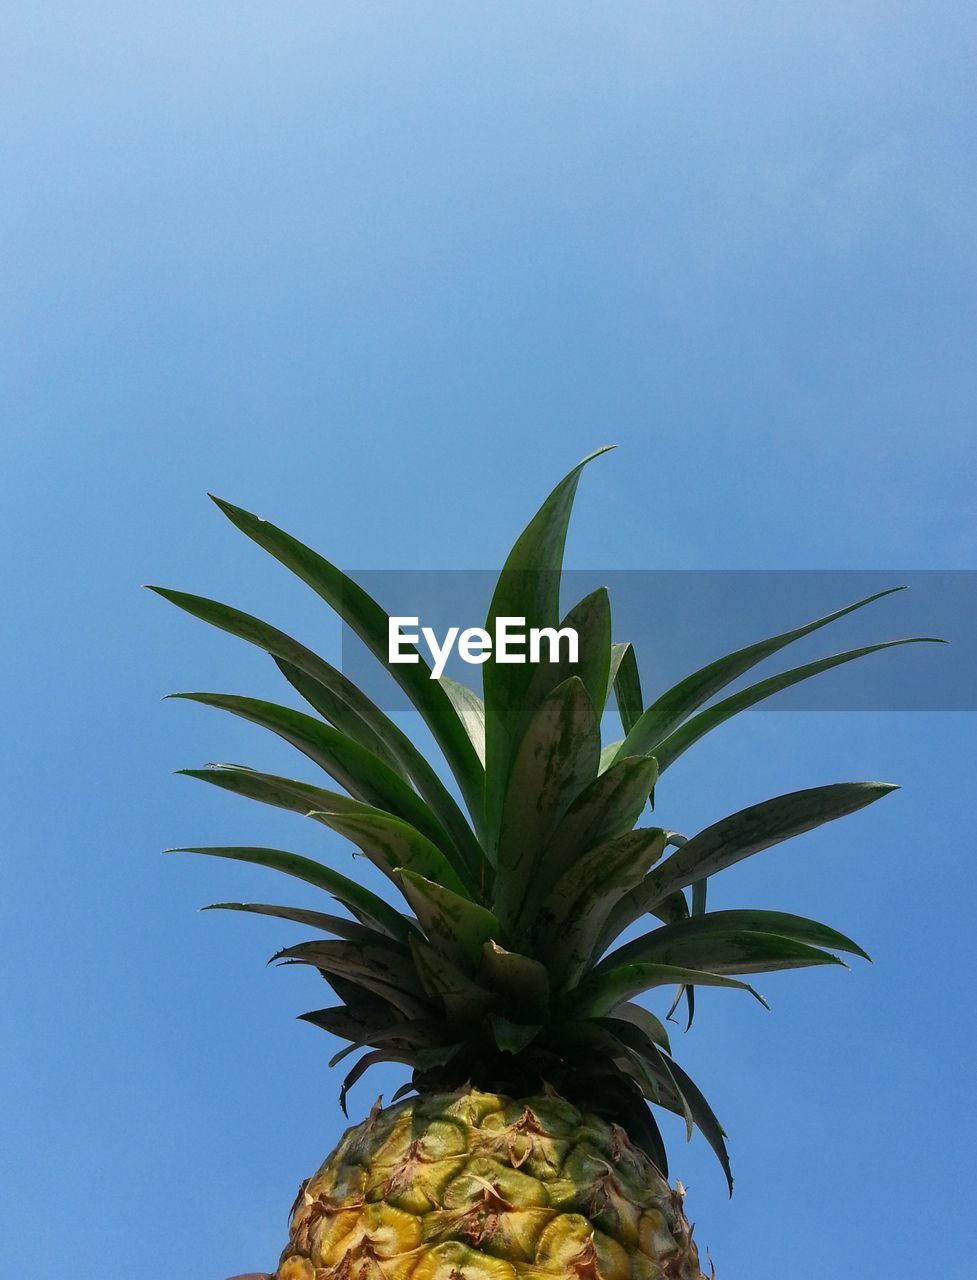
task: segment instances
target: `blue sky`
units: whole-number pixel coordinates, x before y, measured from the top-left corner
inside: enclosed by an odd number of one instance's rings
[[[287,752],[246,727],[158,696],[179,687],[278,695],[268,662],[138,590],[148,580],[231,599],[338,655],[340,630],[313,598],[233,531],[203,496],[208,488],[277,519],[346,567],[493,568],[551,483],[597,443],[619,443],[585,478],[567,553],[572,566],[617,568],[974,568],[974,7],[961,3],[694,4],[133,4],[34,2],[5,14],[3,120],[4,668],[5,672],[0,1270],[10,1275],[209,1280],[275,1264],[295,1186],[325,1156],[341,1128],[328,1038],[292,1018],[322,995],[312,975],[263,969],[263,958],[295,936],[285,924],[195,913],[205,901],[276,897],[270,873],[158,853],[180,843],[281,843],[346,864],[347,852],[289,820],[169,775],[214,758],[296,768]],[[728,873],[713,903],[799,910],[856,935],[877,963],[767,979],[770,1016],[727,993],[708,992],[682,1053],[729,1129],[737,1190],[731,1203],[706,1144],[672,1133],[673,1167],[721,1276],[970,1274],[965,1232],[973,1220],[973,998],[972,715],[891,713],[746,715],[688,754],[669,776],[668,820],[684,830],[793,787],[879,776],[905,785],[878,806]],[[361,1113],[393,1079],[379,1072],[351,1100]],[[861,634],[899,634],[896,601]]]

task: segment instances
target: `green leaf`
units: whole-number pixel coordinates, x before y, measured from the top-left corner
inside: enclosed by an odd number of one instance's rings
[[[594,971],[595,976],[632,964],[652,963],[687,970],[698,970],[715,974],[754,974],[826,964],[844,965],[838,957],[792,938],[751,929],[716,928],[708,930],[693,930],[690,921],[666,927],[629,944],[604,960]]]
[[[454,1023],[473,1025],[499,1008],[498,996],[475,981],[442,953],[419,938],[412,937],[409,944],[418,976],[428,994],[441,1002],[450,1020]]]
[[[608,744],[602,748],[598,768],[598,774],[603,774],[615,762],[624,739],[618,739]]]
[[[610,683],[608,689],[608,699],[612,687],[615,695],[618,711],[625,734],[630,734],[642,714],[643,705],[639,673],[633,647],[630,642],[616,643],[611,646]]]
[[[604,938],[612,938],[646,912],[653,911],[673,894],[700,879],[714,875],[739,861],[788,839],[858,810],[897,789],[891,784],[869,782],[832,784],[786,794],[740,811],[707,828],[688,841],[674,854],[648,874],[642,884],[628,894],[612,912]]]
[[[193,616],[252,644],[274,657],[292,665],[322,685],[350,708],[351,712],[385,742],[451,837],[473,876],[478,877],[482,860],[481,851],[463,814],[434,769],[404,733],[371,700],[340,672],[306,647],[271,625],[251,615],[207,598],[151,586],[153,591]],[[357,734],[348,722],[338,726],[355,738]]]
[[[513,1022],[499,1015],[493,1015],[490,1020],[490,1024],[496,1045],[501,1051],[516,1054],[527,1048],[536,1038],[542,1029],[541,1024],[527,1024]]]
[[[569,517],[581,471],[589,461],[607,451],[602,448],[583,460],[557,485],[516,542],[503,567],[489,609],[486,628],[493,637],[496,633],[496,620],[502,617],[524,618],[527,628],[555,627],[559,619],[560,578]],[[501,819],[502,803],[519,726],[534,709],[527,705],[526,695],[534,674],[530,663],[499,663],[494,656],[483,666],[483,685],[486,709],[486,811],[489,846],[494,845]]]
[[[405,948],[392,944],[388,947],[337,940],[317,941],[295,944],[278,952],[272,960],[287,960],[312,966],[325,973],[347,977],[391,1003],[408,1018],[430,1017],[424,989],[418,979]],[[413,934],[408,942],[413,946]]]
[[[356,799],[373,808],[385,811],[409,823],[444,853],[453,850],[450,840],[427,806],[404,780],[348,736],[304,713],[261,700],[233,695],[202,693],[184,693],[171,696],[224,710],[270,730],[305,754],[328,773]]]
[[[559,623],[560,630],[571,630],[577,634],[577,662],[571,661],[567,645],[559,645],[559,658],[555,661],[542,661],[537,665],[530,683],[526,703],[531,712],[556,687],[574,676],[581,680],[594,707],[598,720],[606,698],[611,654],[610,629],[610,606],[607,589],[600,587],[573,606]],[[523,728],[529,715],[522,722]]]
[[[416,1064],[418,1071],[427,1072],[446,1065],[456,1058],[467,1046],[461,1042],[451,1044],[435,1046],[422,1050],[416,1055]]]
[[[401,884],[399,873],[404,869],[412,870],[461,894],[465,894],[465,889],[441,851],[420,832],[402,820],[379,810],[366,813],[316,811],[308,814],[355,843],[371,861],[400,888]]]
[[[477,693],[466,686],[443,675],[439,679],[469,737],[480,763],[484,766],[485,752],[485,716],[484,703]]]
[[[355,921],[306,909],[281,906],[270,904],[222,902],[205,906],[200,910],[225,910],[257,914],[281,919],[318,929],[355,942],[376,944],[383,941],[385,935]]]
[[[417,663],[390,663],[389,658],[389,619],[387,613],[353,580],[313,550],[271,523],[211,494],[215,503],[233,524],[313,589],[342,619],[393,677],[409,697],[435,737],[473,815],[480,813],[482,809],[484,776],[481,764],[445,690],[431,675],[430,667],[416,650]]]
[[[448,1026],[443,1020],[429,1018],[416,1020],[399,1020],[394,1024],[372,1030],[358,1039],[340,1049],[329,1059],[328,1066],[332,1068],[352,1054],[365,1047],[388,1045],[404,1052],[407,1059],[417,1059],[414,1050],[428,1048],[440,1043]]]
[[[341,793],[328,790],[276,775],[267,774],[239,765],[215,764],[202,769],[185,769],[177,771],[178,775],[204,781],[233,793],[306,816],[314,810],[360,813],[373,811],[372,807]]]
[[[657,776],[657,763],[653,757],[627,757],[619,760],[604,773],[598,776],[576,799],[552,835],[539,861],[539,869],[528,904],[532,908],[557,880],[580,856],[596,846],[625,834],[633,828],[646,804],[649,792]]]
[[[537,941],[534,950],[546,963],[551,973],[560,975],[560,988],[574,985],[595,957],[594,952],[610,911],[623,894],[639,884],[650,867],[661,855],[665,846],[665,832],[655,828],[641,828],[602,844],[584,854],[559,878],[541,906],[533,931]]]
[[[499,843],[494,908],[502,923],[513,927],[532,882],[540,850],[573,801],[596,775],[600,747],[599,727],[594,707],[580,678],[572,676],[557,687],[541,703],[531,719],[517,751],[504,802]]]
[[[692,886],[692,893],[691,916],[696,917],[704,915],[706,910],[708,880],[704,878],[694,882]],[[683,989],[686,998],[688,1014],[686,1027],[686,1031],[690,1030],[694,1019],[695,1007],[695,988],[690,986]]]
[[[823,672],[875,652],[916,643],[944,643],[931,637],[916,637],[875,644],[848,651],[801,666],[769,678],[723,700],[695,716],[657,744],[655,751],[661,773],[701,737],[736,714],[783,690]]]
[[[686,1100],[693,1119],[719,1160],[726,1178],[730,1195],[732,1194],[733,1182],[728,1153],[725,1142],[725,1132],[705,1098],[694,1082],[673,1059],[669,1058],[668,1063],[672,1075]]]
[[[500,936],[500,925],[493,912],[410,870],[402,869],[400,873],[403,891],[429,941],[456,962],[475,966],[479,961],[484,943]]]
[[[388,1047],[383,1049],[378,1049],[364,1055],[354,1066],[344,1079],[339,1096],[339,1103],[344,1116],[348,1117],[346,1102],[349,1090],[365,1073],[370,1067],[385,1062],[398,1062],[410,1065],[412,1058]]]
[[[660,985],[694,983],[703,985],[727,987],[749,991],[755,998],[765,1005],[763,998],[750,986],[733,978],[672,965],[645,963],[635,963],[606,970],[590,976],[574,990],[567,993],[564,999],[564,1007],[578,1017],[592,1017],[614,1013],[618,1007],[635,995]]]
[[[405,781],[409,781],[409,775],[401,762],[382,736],[365,720],[331,687],[314,678],[298,667],[277,657],[272,658],[284,677],[308,704],[329,723],[348,735],[402,777]]]
[[[619,1023],[626,1023],[635,1031],[666,1051],[670,1051],[669,1039],[666,1029],[661,1021],[642,1006],[632,1003],[625,1003],[617,1007],[614,1018],[599,1018],[601,1024],[615,1024],[610,1028],[623,1038]]]
[[[380,1032],[390,1025],[391,1016],[396,1016],[396,1011],[385,1001],[377,1000],[365,1007],[365,1011],[359,1007],[342,1005],[311,1011],[298,1015],[298,1019],[324,1030],[341,1039],[355,1041],[374,1032]]]
[[[300,855],[272,848],[233,846],[187,847],[169,849],[165,852],[185,852],[226,858],[262,866],[293,876],[328,892],[355,913],[368,921],[392,938],[405,941],[413,930],[406,918],[382,899],[354,881],[313,860]]]
[[[831,927],[797,915],[758,909],[714,911],[659,928],[624,945],[603,960],[597,969],[647,960],[663,963],[689,965],[693,967],[712,968],[693,952],[699,951],[707,956],[715,940],[722,949],[728,937],[753,934],[772,935],[814,947],[831,947],[869,959],[868,955],[852,940]]]
[[[621,754],[648,753],[715,694],[763,660],[793,642],[864,606],[904,588],[896,587],[875,594],[809,623],[738,650],[701,668],[659,697],[640,717],[628,733]]]
[[[484,943],[480,968],[480,978],[485,986],[503,997],[507,1011],[530,1023],[545,1023],[549,1010],[550,985],[548,974],[544,966],[535,959],[503,948],[493,941]]]

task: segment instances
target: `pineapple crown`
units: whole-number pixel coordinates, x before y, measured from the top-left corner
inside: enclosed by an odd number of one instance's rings
[[[885,783],[839,783],[786,794],[737,812],[689,838],[662,827],[637,825],[667,767],[711,729],[782,689],[870,653],[923,638],[875,643],[787,670],[717,700],[723,689],[782,648],[887,594],[886,590],[710,663],[645,704],[632,645],[613,642],[607,591],[599,588],[560,617],[560,578],[568,521],[581,470],[603,448],[579,464],[558,484],[516,542],[497,581],[486,627],[502,617],[522,617],[530,627],[571,627],[578,635],[577,660],[483,664],[483,696],[447,678],[433,679],[427,662],[389,663],[387,612],[338,568],[271,523],[217,498],[213,500],[233,524],[310,586],[388,669],[427,724],[453,777],[463,807],[406,734],[342,673],[282,630],[228,605],[161,587],[150,588],[189,613],[263,649],[313,713],[232,694],[185,693],[172,696],[216,707],[269,729],[304,753],[343,789],[332,790],[234,764],[180,771],[234,793],[304,815],[347,838],[388,878],[403,901],[399,907],[323,863],[279,848],[199,847],[184,850],[257,864],[303,880],[332,895],[347,915],[267,904],[218,902],[214,908],[260,913],[307,926],[325,936],[288,947],[274,958],[318,968],[340,1003],[301,1016],[346,1042],[329,1065],[365,1049],[344,1080],[339,1101],[370,1066],[387,1060],[409,1065],[413,1077],[398,1094],[472,1084],[518,1095],[549,1086],[623,1126],[665,1174],[666,1153],[650,1102],[698,1127],[715,1151],[732,1186],[724,1132],[701,1092],[673,1058],[665,1025],[636,999],[657,987],[674,987],[692,1019],[696,987],[727,987],[763,999],[743,978],[760,972],[842,963],[834,951],[866,956],[856,943],[830,927],[792,914],[763,910],[706,911],[707,880],[740,860],[872,803],[895,788]],[[625,736],[602,747],[601,722],[612,696]],[[621,943],[621,934],[649,916],[653,927]]]

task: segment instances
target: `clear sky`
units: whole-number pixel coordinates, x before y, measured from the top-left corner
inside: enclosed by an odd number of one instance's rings
[[[545,491],[585,452],[609,439],[621,446],[586,475],[568,550],[571,565],[600,568],[974,568],[975,8],[942,0],[793,3],[283,3],[31,3],[7,5],[2,43],[3,437],[3,997],[0,1003],[0,1273],[37,1279],[210,1280],[275,1265],[295,1187],[329,1151],[341,1128],[329,1038],[293,1018],[323,1000],[315,975],[263,968],[265,956],[297,936],[281,922],[194,912],[217,899],[300,900],[258,869],[158,853],[174,843],[278,843],[349,865],[345,847],[169,772],[219,758],[309,772],[257,730],[158,696],[177,687],[278,695],[267,660],[138,590],[148,580],[228,598],[337,655],[340,631],[315,600],[229,527],[203,496],[208,488],[275,518],[346,567],[494,567]],[[726,874],[713,903],[799,910],[856,935],[877,963],[768,979],[773,1014],[712,991],[681,1051],[729,1130],[737,1189],[731,1203],[706,1144],[669,1130],[690,1213],[723,1278],[969,1274],[974,1204],[974,717],[958,714],[787,714],[745,716],[687,755],[668,777],[668,822],[687,831],[778,792],[834,780],[884,778],[905,787],[875,807]],[[859,626],[869,639],[901,634],[898,596]],[[354,1114],[394,1083],[382,1072],[352,1093]]]

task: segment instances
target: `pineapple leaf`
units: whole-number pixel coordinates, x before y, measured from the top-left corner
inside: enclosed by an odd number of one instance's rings
[[[549,1011],[550,987],[548,972],[539,961],[531,957],[507,950],[493,941],[488,941],[483,945],[480,974],[485,984],[504,998],[507,1010],[531,1023],[545,1021]]]
[[[693,932],[689,921],[654,932],[608,957],[594,971],[595,977],[627,965],[649,963],[687,970],[698,970],[715,974],[753,974],[825,964],[845,964],[838,957],[790,937],[753,929],[717,928]]]
[[[177,771],[178,775],[203,781],[239,795],[307,816],[312,810],[322,810],[358,813],[372,811],[371,807],[346,795],[321,788],[295,780],[265,773],[239,765],[215,764],[202,769],[185,769]]]
[[[389,1048],[378,1049],[365,1054],[353,1067],[343,1080],[339,1095],[339,1104],[344,1116],[348,1118],[346,1101],[350,1088],[373,1066],[385,1062],[398,1062],[410,1065],[412,1061],[411,1057]]]
[[[282,919],[333,934],[350,941],[374,944],[383,940],[385,935],[355,921],[302,908],[294,908],[269,904],[221,902],[205,906],[200,910],[225,910],[257,914]]]
[[[328,1061],[330,1069],[352,1054],[363,1048],[376,1047],[388,1044],[405,1051],[421,1048],[429,1048],[441,1043],[446,1023],[431,1018],[408,1021],[401,1021],[371,1030],[369,1033],[338,1050]]]
[[[603,774],[615,761],[618,755],[624,740],[619,738],[603,747],[601,752],[598,769],[598,775]]]
[[[391,1003],[408,1018],[431,1016],[424,989],[418,979],[405,948],[395,943],[386,946],[356,943],[340,940],[317,940],[298,944],[281,950],[272,957],[272,961],[291,961],[312,966],[324,973],[347,977]]]
[[[603,1028],[623,1044],[647,1060],[653,1060],[658,1048],[656,1039],[648,1035],[634,1024],[625,1019],[610,1017],[601,1017],[593,1020],[595,1024]]]
[[[480,849],[463,814],[434,769],[404,733],[375,704],[341,673],[306,647],[271,625],[249,614],[206,598],[152,586],[154,592],[190,614],[255,646],[297,668],[324,687],[350,708],[351,712],[387,744],[432,810],[451,834],[456,847],[472,872],[477,875],[481,857]],[[355,719],[336,726],[356,739]]]
[[[298,1015],[298,1019],[324,1030],[340,1039],[353,1040],[384,1028],[390,1024],[391,1007],[385,1001],[378,1000],[362,1005],[344,1005],[315,1010]]]
[[[435,882],[407,869],[400,869],[399,874],[404,894],[417,916],[422,929],[432,945],[442,950],[450,959],[474,967],[478,963],[484,942],[500,936],[500,925],[493,913],[483,907]]]
[[[772,911],[747,909],[719,911],[693,917],[657,929],[624,945],[601,962],[597,969],[646,960],[674,964],[687,964],[693,967],[710,968],[697,953],[708,954],[715,940],[722,947],[727,936],[757,934],[776,935],[784,939],[816,947],[832,947],[869,959],[868,955],[854,941],[830,927],[800,916]]]
[[[668,1034],[664,1025],[661,1021],[642,1006],[631,1002],[627,1002],[617,1007],[615,1011],[613,1021],[626,1021],[667,1052],[671,1052]]]
[[[572,629],[578,636],[577,662],[573,662],[562,647],[557,661],[541,661],[534,672],[526,698],[528,712],[521,722],[516,734],[518,739],[528,718],[547,694],[568,679],[575,676],[581,680],[599,718],[605,704],[611,656],[610,604],[606,587],[600,587],[573,606],[559,624],[560,629]]]
[[[302,712],[261,700],[233,695],[202,693],[184,693],[169,696],[222,709],[270,730],[294,746],[328,773],[357,800],[376,809],[385,811],[411,824],[442,851],[452,848],[450,840],[425,803],[409,785],[391,769],[348,736]]]
[[[527,1048],[536,1038],[542,1029],[542,1024],[529,1024],[514,1022],[500,1015],[493,1015],[489,1021],[495,1043],[501,1051],[516,1054]]]
[[[731,977],[672,965],[648,963],[632,963],[590,975],[584,982],[564,996],[564,1008],[573,1010],[576,1016],[594,1017],[615,1012],[619,1005],[636,995],[657,986],[672,983],[683,984],[693,982],[703,985],[727,987],[749,991],[766,1008],[766,1002],[752,987]]]
[[[715,874],[745,858],[828,822],[855,812],[897,789],[891,784],[869,782],[832,784],[786,794],[739,811],[710,826],[689,840],[664,862],[649,873],[638,887],[625,896],[611,914],[605,938],[613,938],[638,917],[650,911],[657,913],[677,892],[698,880]]]
[[[425,720],[440,747],[474,818],[483,812],[484,772],[470,740],[443,687],[431,677],[430,668],[418,652],[416,663],[390,663],[388,652],[388,614],[360,586],[317,553],[275,525],[211,494],[214,502],[233,524],[311,587],[342,619],[397,681]]]
[[[408,823],[380,809],[366,812],[346,812],[312,811],[308,816],[326,825],[355,843],[370,860],[400,888],[399,872],[406,868],[439,882],[458,893],[465,894],[463,885],[440,850]]]
[[[915,637],[906,639],[879,643],[848,651],[807,664],[766,679],[723,700],[693,717],[657,744],[655,750],[661,773],[685,751],[708,732],[736,714],[781,691],[823,672],[869,654],[909,644],[924,643],[945,643],[933,637]]]
[[[405,781],[409,781],[409,774],[382,736],[352,708],[342,698],[332,687],[309,675],[300,668],[273,655],[274,662],[285,679],[316,712],[329,723],[352,738],[401,776]]]
[[[485,714],[484,703],[477,693],[466,686],[443,675],[439,679],[469,737],[480,763],[484,768],[485,750]]]
[[[575,799],[596,776],[600,747],[598,722],[594,707],[580,678],[575,675],[561,683],[538,705],[514,757],[514,765],[505,795],[500,833],[494,907],[501,920],[509,926],[514,924],[531,883],[540,849]]]
[[[434,947],[416,937],[412,937],[409,944],[418,976],[429,996],[440,1001],[452,1023],[464,1025],[477,1024],[487,1015],[497,1010],[499,1003],[497,994],[480,985]]]
[[[558,880],[543,903],[534,926],[537,953],[546,960],[551,973],[561,975],[561,986],[573,985],[592,961],[594,950],[611,909],[624,893],[638,885],[650,867],[661,855],[665,846],[665,833],[656,828],[641,828],[602,844],[582,855]]]
[[[905,588],[895,587],[877,593],[809,623],[740,649],[701,668],[659,697],[640,717],[628,733],[621,754],[645,753],[650,752],[701,706],[722,689],[762,661],[791,643],[875,601]]]
[[[275,848],[234,846],[172,848],[164,852],[186,852],[226,858],[262,866],[293,876],[328,892],[356,914],[373,924],[382,932],[394,939],[405,941],[412,931],[412,926],[402,914],[379,897],[356,882],[309,858]]]
[[[668,1058],[668,1065],[672,1076],[686,1101],[696,1125],[707,1141],[719,1160],[727,1180],[729,1194],[732,1195],[733,1179],[725,1140],[726,1134],[707,1101],[692,1079],[673,1059]]]
[[[490,606],[485,628],[494,636],[497,618],[510,617],[523,618],[528,628],[556,627],[559,617],[560,577],[569,518],[581,471],[587,463],[608,450],[603,447],[579,463],[554,489],[517,540],[502,569]],[[493,657],[483,667],[483,684],[486,712],[486,825],[490,846],[497,840],[504,794],[517,741],[518,726],[535,709],[527,704],[526,695],[534,674],[531,664],[499,663]]]
[[[643,706],[639,673],[633,647],[630,642],[612,644],[611,649],[611,659],[609,676],[608,699],[612,688],[615,695],[618,711],[625,734],[629,734],[641,716]]]
[[[562,874],[580,857],[593,847],[628,833],[639,818],[657,776],[657,763],[654,757],[638,756],[621,758],[604,773],[598,776],[575,800],[553,833],[539,860],[537,875],[526,903],[532,908]]]

